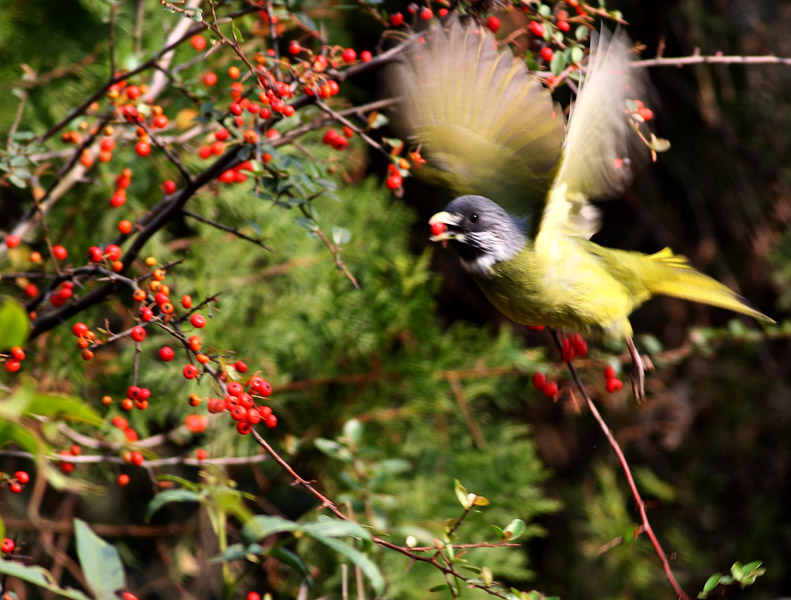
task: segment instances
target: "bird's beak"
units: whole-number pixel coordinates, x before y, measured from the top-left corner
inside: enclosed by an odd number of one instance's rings
[[[429,221],[432,233],[429,239],[434,242],[442,242],[444,246],[448,240],[456,239],[456,234],[450,227],[458,225],[458,218],[450,213],[443,211],[432,216]]]

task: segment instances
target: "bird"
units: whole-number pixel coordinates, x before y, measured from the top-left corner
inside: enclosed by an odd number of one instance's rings
[[[652,94],[643,70],[633,66],[632,44],[622,28],[611,33],[605,28],[591,36],[590,55],[567,121],[548,89],[507,46],[499,48],[493,35],[475,22],[454,18],[421,34],[388,75],[389,87],[398,100],[392,119],[394,129],[416,147],[425,163],[418,174],[446,188],[456,196],[444,209],[430,218],[431,241],[454,247],[462,265],[494,307],[517,324],[550,326],[556,329],[625,340],[633,361],[632,386],[638,400],[644,398],[645,365],[634,343],[630,314],[653,296],[666,295],[720,307],[768,322],[775,322],[723,284],[693,268],[687,259],[666,247],[652,254],[602,247],[589,239],[599,230],[600,212],[591,201],[615,197],[631,183],[633,174],[650,156],[648,137],[638,135],[642,123],[633,110]]]

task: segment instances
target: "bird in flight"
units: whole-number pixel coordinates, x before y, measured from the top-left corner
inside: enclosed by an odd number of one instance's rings
[[[599,212],[590,201],[616,196],[631,182],[633,171],[650,155],[647,146],[636,133],[628,106],[645,99],[648,89],[643,71],[632,66],[632,45],[624,32],[594,34],[582,83],[567,124],[561,109],[554,104],[549,91],[508,48],[498,51],[494,36],[474,22],[464,24],[456,18],[423,34],[389,76],[390,84],[399,101],[393,124],[419,148],[427,163],[419,172],[458,196],[430,219],[431,240],[450,244],[458,252],[463,266],[497,310],[518,323],[625,339],[634,363],[632,384],[637,399],[644,397],[644,364],[633,342],[629,314],[654,295],[666,295],[721,307],[773,323],[724,285],[694,269],[685,258],[666,248],[652,254],[603,247],[589,240],[599,227]]]

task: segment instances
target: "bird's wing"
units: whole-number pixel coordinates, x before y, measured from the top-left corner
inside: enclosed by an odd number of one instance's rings
[[[604,29],[599,36],[593,38],[585,78],[576,101],[572,108],[560,166],[549,194],[540,228],[589,239],[599,228],[599,212],[588,200],[616,196],[630,183],[637,164],[648,156],[648,149],[642,147],[638,135],[632,130],[627,109],[627,100],[644,100],[649,89],[643,71],[632,67],[632,45],[627,35],[621,30],[612,35]]]
[[[434,28],[422,36],[425,42],[416,41],[403,59],[387,75],[391,92],[400,99],[393,121],[397,131],[419,145],[429,164],[420,170],[456,194],[478,194],[513,207],[515,199],[522,203],[531,196],[539,203],[543,200],[561,151],[564,132],[564,119],[561,111],[555,111],[550,94],[528,71],[523,61],[516,59],[510,49],[498,52],[494,37],[484,28],[472,23],[464,25],[455,19],[449,26]]]

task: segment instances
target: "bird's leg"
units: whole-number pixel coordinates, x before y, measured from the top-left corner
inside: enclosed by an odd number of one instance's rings
[[[638,402],[643,402],[645,395],[644,387],[645,375],[645,367],[642,358],[636,348],[631,335],[625,339],[633,362],[633,368],[630,377],[630,382],[632,386],[634,395]]]

